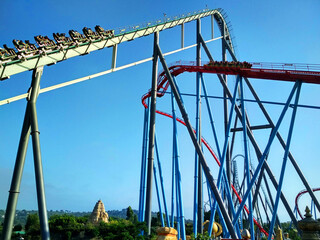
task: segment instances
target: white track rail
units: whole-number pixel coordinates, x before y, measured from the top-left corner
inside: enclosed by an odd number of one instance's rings
[[[55,64],[55,63],[74,57],[87,54],[93,51],[99,50],[108,47],[116,46],[118,44],[138,38],[149,35],[155,32],[159,32],[176,26],[212,15],[218,18],[224,20],[219,10],[204,10],[193,14],[189,14],[183,17],[152,25],[132,31],[119,34],[111,38],[82,44],[76,47],[63,50],[57,50],[52,52],[45,55],[36,55],[31,57],[24,60],[17,60],[10,62],[0,64],[0,80],[6,79],[15,74],[16,74],[38,68],[43,66]]]

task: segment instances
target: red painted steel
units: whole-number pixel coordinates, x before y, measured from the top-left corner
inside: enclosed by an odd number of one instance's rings
[[[296,197],[295,202],[296,208],[298,213],[302,220],[303,219],[304,219],[302,215],[298,206],[298,202],[300,197],[304,194],[308,192],[307,190],[302,190],[304,191],[299,192],[297,196]],[[316,188],[312,189],[313,192],[318,191],[320,191],[320,188]]]
[[[184,72],[195,72],[210,73],[230,75],[239,75],[243,77],[251,78],[264,79],[286,81],[294,82],[298,80],[307,83],[320,84],[320,65],[312,64],[286,64],[264,63],[252,63],[252,68],[247,68],[232,66],[220,66],[210,65],[206,64],[202,66],[196,66],[194,62],[187,62],[188,65],[181,65],[185,62],[178,62],[177,64],[169,67],[171,75],[176,76]],[[158,79],[157,96],[162,97],[167,89],[169,85],[167,78],[164,71],[159,74]],[[146,99],[150,96],[149,92],[142,97],[142,104],[146,107],[145,99]]]

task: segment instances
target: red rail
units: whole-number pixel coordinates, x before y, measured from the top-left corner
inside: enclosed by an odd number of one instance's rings
[[[241,75],[242,77],[289,81],[295,81],[299,80],[308,83],[320,84],[320,65],[312,64],[286,64],[264,63],[251,63],[251,68],[246,68],[228,65],[224,66],[219,66],[204,64],[201,66],[196,66],[195,62],[182,62],[180,61],[169,67],[171,75],[176,76],[184,72],[194,72],[211,73],[231,75]],[[157,97],[162,97],[165,93],[169,86],[169,82],[164,71],[158,75],[157,92]],[[201,136],[201,141],[207,148],[220,167],[220,162],[213,150],[205,139]],[[150,95],[150,91],[142,96],[142,103],[146,109],[148,107],[145,101]],[[254,218],[254,222],[261,232],[268,236],[268,234]],[[231,185],[233,191],[236,195],[240,203],[243,201],[233,185]],[[157,113],[173,119],[173,116],[167,113],[157,110],[156,111]],[[177,121],[184,125],[186,125],[182,119],[176,118]],[[248,207],[244,206],[245,211],[249,213]],[[298,211],[300,215],[299,209]]]
[[[295,202],[296,208],[298,213],[302,220],[303,219],[304,219],[302,215],[298,206],[298,201],[302,195],[308,192],[307,190],[302,190],[304,191],[299,192],[297,196],[296,197]],[[313,192],[318,191],[320,191],[320,188],[316,188],[312,189]]]
[[[299,80],[306,83],[320,84],[320,65],[314,64],[299,64],[277,63],[252,63],[252,68],[243,68],[235,66],[222,66],[208,65],[208,61],[202,66],[196,66],[196,62],[183,62],[179,61],[169,67],[171,75],[176,76],[184,72],[195,72],[210,73],[232,75],[241,75],[242,77],[264,79],[287,81],[295,82],[295,81]],[[168,80],[164,71],[159,74],[158,78],[157,91],[157,96],[162,97],[165,93],[169,85]],[[150,95],[150,91],[142,97],[142,102],[145,107],[147,107],[145,101]]]

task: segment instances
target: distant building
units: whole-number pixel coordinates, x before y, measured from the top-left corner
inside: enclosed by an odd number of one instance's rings
[[[93,211],[90,216],[89,221],[90,222],[93,224],[97,224],[102,221],[107,223],[109,222],[109,218],[108,214],[105,210],[105,208],[103,203],[100,199],[96,204],[93,210]]]

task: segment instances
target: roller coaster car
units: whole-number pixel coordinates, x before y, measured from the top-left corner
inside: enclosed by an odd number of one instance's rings
[[[4,63],[9,62],[17,58],[17,55],[13,48],[8,48],[7,45],[4,44],[4,49],[0,48],[0,63]]]
[[[84,32],[85,36],[91,40],[97,40],[101,39],[101,37],[98,33],[91,30],[90,28],[84,27],[83,30],[83,34]]]
[[[57,47],[56,43],[52,40],[47,37],[49,36],[45,36],[40,35],[36,36],[34,38],[41,50],[45,51],[46,52],[51,51],[57,49]]]
[[[18,55],[23,58],[30,57],[34,55],[39,54],[39,50],[36,48],[35,44],[30,43],[27,39],[24,43],[22,40],[13,40],[13,43],[18,52]]]
[[[100,36],[109,38],[114,36],[114,30],[104,30],[101,26],[97,25],[95,27],[96,32],[100,35]]]
[[[72,40],[76,42],[78,44],[85,43],[89,41],[89,40],[85,35],[81,34],[78,32],[74,30],[70,30],[69,33],[70,37],[71,35]]]
[[[225,61],[210,61],[209,63],[204,66],[206,66],[210,67],[211,66],[218,67],[222,67],[243,68],[251,68],[252,66],[252,64],[245,61],[243,62],[239,62],[233,61],[229,62]]]
[[[65,34],[66,33],[53,33],[53,36],[57,44],[59,44],[60,47],[64,49],[69,47],[72,46],[76,45],[76,44],[70,37],[66,37]]]

